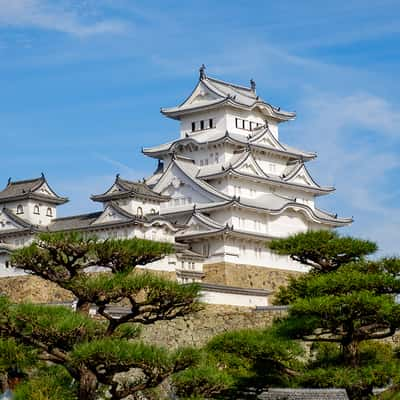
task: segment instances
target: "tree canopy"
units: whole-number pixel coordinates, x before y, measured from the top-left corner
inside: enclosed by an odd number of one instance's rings
[[[76,383],[76,395],[78,399],[94,400],[105,387],[114,399],[121,399],[140,390],[154,388],[170,375],[188,366],[195,355],[193,351],[183,349],[173,352],[157,347],[144,344],[138,338],[140,324],[151,324],[159,320],[167,320],[185,315],[197,309],[198,285],[182,285],[149,273],[135,270],[136,266],[157,260],[173,251],[172,245],[139,239],[99,241],[95,238],[89,238],[76,233],[41,234],[36,241],[27,247],[15,251],[11,258],[11,265],[48,280],[73,293],[77,300],[77,313],[67,307],[32,304],[12,304],[5,298],[0,298],[0,336],[12,337],[16,344],[27,346],[35,350],[39,361],[45,361],[62,368]],[[129,371],[133,368],[140,369],[145,376],[141,381],[123,388],[114,378],[117,373]],[[127,305],[125,315],[114,315],[111,306],[116,303]],[[95,307],[102,320],[89,318],[90,307]],[[89,267],[107,267],[107,272],[89,273]],[[48,372],[43,372],[44,380],[48,379]],[[32,390],[32,385],[24,386],[26,390]]]

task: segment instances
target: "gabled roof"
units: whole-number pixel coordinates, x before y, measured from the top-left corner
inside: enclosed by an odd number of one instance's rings
[[[8,236],[13,235],[18,235],[22,233],[40,232],[45,230],[46,228],[42,226],[38,225],[34,225],[25,220],[26,219],[21,218],[13,213],[11,209],[4,208],[0,211],[13,223],[13,228],[5,229],[0,230],[0,237]]]
[[[202,180],[197,178],[197,175],[200,169],[191,161],[179,159],[179,157],[174,157],[170,163],[165,171],[158,181],[154,188],[158,193],[165,189],[171,182],[168,181],[168,177],[174,167],[178,169],[193,185],[193,186],[198,188],[211,195],[216,199],[221,200],[230,200],[231,197],[217,190],[213,186]]]
[[[236,197],[229,201],[199,205],[196,206],[196,210],[209,213],[220,209],[224,209],[230,207],[237,207],[252,210],[259,210],[264,211],[271,215],[278,215],[283,213],[288,210],[299,211],[306,215],[312,220],[317,223],[324,223],[336,227],[348,225],[353,222],[353,218],[342,218],[337,215],[316,208],[312,208],[306,204],[299,202],[294,199],[287,198],[273,193],[269,193],[268,197],[263,196],[263,198],[259,200],[254,200],[239,198]],[[179,215],[186,215],[192,213],[193,207],[186,206],[179,209],[175,209],[163,214],[166,218],[171,219],[175,218]]]
[[[244,178],[259,179],[278,186],[289,186],[314,193],[318,195],[326,194],[335,190],[333,187],[323,187],[316,183],[307,170],[303,162],[294,163],[289,165],[282,176],[266,174],[259,165],[252,153],[251,147],[247,149],[241,153],[236,154],[228,163],[222,164],[214,164],[201,168],[197,176],[202,179],[207,180],[213,179],[230,174]],[[247,164],[252,168],[244,168]]]
[[[34,199],[44,201],[55,204],[65,204],[69,199],[58,195],[52,190],[43,174],[42,173],[41,177],[28,180],[16,181],[9,179],[6,187],[0,193],[0,203],[30,199]]]
[[[255,149],[266,151],[286,156],[290,159],[299,159],[309,160],[315,158],[317,154],[310,152],[306,152],[287,145],[277,140],[267,127],[258,132],[254,132],[254,135],[245,136],[240,134],[228,132],[223,133],[212,130],[207,131],[199,137],[194,137],[190,136],[149,148],[143,148],[142,152],[146,155],[155,158],[161,158],[167,154],[173,154],[179,146],[191,144],[198,146],[206,144],[215,144],[223,142],[228,142],[243,147],[249,146]]]
[[[169,197],[161,195],[155,192],[144,182],[135,182],[123,179],[117,174],[115,180],[113,184],[107,191],[102,194],[96,195],[92,195],[91,198],[94,201],[105,202],[123,198],[132,197],[138,197],[144,199],[149,199],[161,202],[169,200]]]
[[[256,93],[254,81],[251,81],[251,87],[246,87],[209,77],[204,72],[205,68],[201,67],[199,81],[187,99],[177,107],[167,108],[160,109],[162,113],[170,118],[179,119],[182,115],[212,108],[226,106],[248,110],[258,109],[265,115],[273,118],[280,122],[290,120],[295,118],[295,113],[281,110],[280,107],[275,107],[261,99]]]
[[[54,219],[52,223],[48,226],[48,230],[53,231],[87,230],[94,230],[102,228],[106,228],[122,226],[129,224],[138,224],[147,226],[151,226],[159,224],[166,225],[173,231],[177,231],[181,228],[173,224],[168,220],[162,216],[157,215],[143,216],[143,217],[132,214],[127,211],[113,202],[110,202],[103,211]],[[111,211],[121,217],[108,220],[105,218],[101,218]]]

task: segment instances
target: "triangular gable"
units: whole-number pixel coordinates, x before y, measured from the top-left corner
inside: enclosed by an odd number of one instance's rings
[[[205,217],[201,214],[193,213],[185,225],[189,226],[184,230],[184,235],[191,234],[211,232],[224,228],[221,226],[217,223],[213,221],[209,221],[209,218]]]
[[[285,180],[286,182],[308,186],[316,188],[320,188],[320,187],[313,179],[306,168],[304,164],[300,164],[300,166],[288,176]]]
[[[39,187],[34,190],[33,189],[33,193],[43,196],[55,197],[57,198],[59,197],[50,187],[45,180]]]
[[[0,210],[0,233],[3,231],[15,230],[17,231],[26,228],[28,223],[24,223],[23,221],[19,222],[19,217],[15,216],[13,219],[10,215],[7,215],[12,212],[10,211],[6,212],[5,210]]]
[[[206,203],[218,201],[222,199],[226,199],[227,197],[223,195],[219,195],[217,191],[204,182],[198,179],[181,166],[174,161],[172,161],[163,175],[156,184],[153,189],[155,192],[170,196],[173,199],[179,197],[191,198],[192,201],[196,203]]]
[[[191,94],[180,106],[181,107],[192,105],[203,105],[201,104],[215,101],[220,100],[225,97],[221,94],[217,92],[212,90],[206,85],[201,80],[199,82]]]
[[[242,173],[248,175],[252,175],[266,178],[266,175],[258,164],[251,152],[248,152],[247,156],[242,160],[240,162],[236,163],[236,166],[232,166],[237,172]]]
[[[131,217],[122,212],[111,205],[108,205],[104,210],[100,216],[92,223],[92,225],[109,223],[129,221],[133,219],[133,216]]]
[[[108,195],[118,193],[126,191],[121,187],[121,186],[116,183],[114,183],[104,194],[104,195]]]
[[[268,128],[264,130],[262,134],[258,135],[251,139],[250,138],[250,143],[258,145],[260,145],[283,151],[285,151],[285,149],[282,145],[273,135]]]

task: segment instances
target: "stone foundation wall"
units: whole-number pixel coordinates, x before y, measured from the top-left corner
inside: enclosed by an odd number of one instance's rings
[[[71,293],[61,288],[52,282],[46,281],[39,277],[30,275],[0,278],[0,293],[9,297],[14,302],[22,302],[45,303],[55,302],[72,301],[74,297]]]
[[[271,325],[274,319],[284,315],[286,311],[277,311],[271,310],[259,311],[255,311],[246,307],[238,307],[206,304],[202,310],[184,317],[180,317],[170,321],[159,321],[152,325],[147,325],[142,328],[142,339],[148,343],[161,345],[170,348],[176,348],[180,346],[194,346],[199,347],[205,344],[215,335],[231,330],[251,328],[263,328]]]
[[[51,282],[45,280],[37,276],[31,275],[24,275],[22,276],[8,277],[0,278],[0,293],[9,297],[14,302],[53,303],[70,301],[74,300],[74,296],[68,291],[61,288],[57,285]],[[148,271],[172,280],[176,281],[176,273],[174,272],[146,270],[137,267],[137,271]]]
[[[281,286],[286,285],[290,276],[297,276],[301,274],[300,272],[282,270],[271,268],[248,265],[237,264],[225,262],[210,264],[204,265],[203,269],[205,274],[204,282],[211,283],[222,284],[230,286],[236,286],[246,288],[268,289],[275,291]]]

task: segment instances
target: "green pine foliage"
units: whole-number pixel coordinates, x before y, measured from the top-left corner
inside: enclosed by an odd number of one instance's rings
[[[174,382],[178,394],[184,398],[211,398],[215,399],[234,398],[236,393],[249,387],[264,387],[268,385],[288,385],[298,373],[302,366],[301,357],[303,353],[302,347],[294,341],[277,336],[275,330],[271,328],[264,330],[254,330],[250,329],[228,332],[216,336],[205,346],[197,363],[193,366],[174,376]]]
[[[310,266],[315,270],[321,272],[330,272],[345,264],[363,259],[366,256],[372,254],[377,251],[377,245],[372,242],[345,236],[340,236],[336,231],[320,230],[318,231],[311,231],[294,235],[287,238],[272,240],[268,245],[269,248],[278,254],[283,255],[288,255],[294,260]]]
[[[95,400],[107,389],[112,399],[121,399],[129,395],[155,388],[172,374],[186,368],[195,361],[195,353],[188,348],[174,352],[161,348],[144,344],[140,340],[140,326],[185,315],[199,308],[197,301],[199,290],[197,285],[182,285],[152,274],[135,270],[136,266],[155,261],[172,252],[173,248],[168,244],[139,239],[102,241],[76,233],[41,234],[37,241],[26,247],[15,251],[11,258],[12,266],[17,267],[55,283],[74,294],[77,299],[77,313],[67,307],[32,304],[12,304],[5,298],[0,298],[0,337],[11,338],[12,342],[7,343],[9,354],[14,354],[21,348],[33,349],[37,359],[30,368],[21,361],[19,366],[27,371],[26,377],[17,389],[17,399],[28,398],[44,400],[63,399]],[[114,379],[115,374],[128,371],[132,368],[139,368],[144,375],[142,379],[123,388]],[[127,311],[123,316],[113,315],[112,306],[117,304],[127,305]],[[109,271],[94,274],[88,272],[88,267],[105,266]],[[4,370],[11,367],[6,361],[11,357],[6,353],[0,355],[0,366],[4,365]],[[91,307],[95,307],[102,320],[90,318],[89,312]],[[43,362],[57,369],[42,369]]]
[[[287,287],[279,290],[276,297],[276,304],[289,304],[288,316],[275,325],[279,334],[286,337],[319,344],[314,354],[315,360],[311,360],[305,373],[301,375],[300,385],[315,387],[345,387],[351,399],[362,399],[371,397],[373,387],[386,385],[399,375],[399,364],[391,347],[382,347],[374,340],[392,337],[400,327],[400,305],[395,301],[400,292],[400,258],[387,258],[371,261],[365,257],[376,250],[376,245],[370,242],[341,236],[334,232],[318,231],[299,234],[286,239],[277,240],[270,243],[270,248],[279,253],[289,255],[294,259],[312,267],[310,272],[297,278],[291,278]]]

